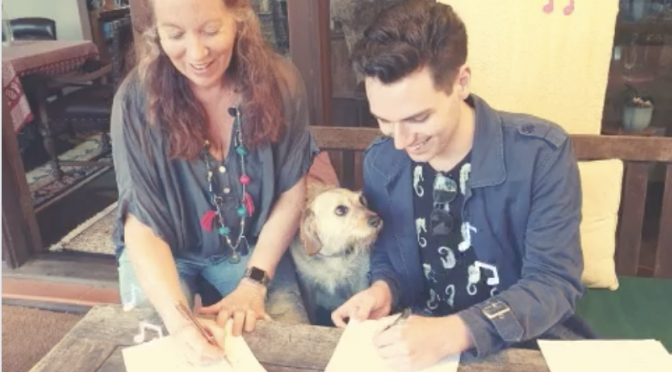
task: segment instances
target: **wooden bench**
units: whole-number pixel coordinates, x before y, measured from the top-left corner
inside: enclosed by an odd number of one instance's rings
[[[620,159],[624,161],[624,175],[616,243],[616,271],[619,277],[620,287],[615,291],[604,289],[590,289],[577,308],[577,312],[585,318],[602,337],[609,338],[659,338],[672,353],[672,321],[664,317],[672,313],[672,243],[672,139],[622,136],[572,135],[576,158],[581,161],[609,159]],[[315,126],[311,128],[320,149],[328,152],[343,186],[354,189],[362,188],[362,166],[363,152],[380,133],[376,128],[322,127]],[[665,167],[664,188],[657,243],[654,260],[650,270],[640,268],[640,261],[649,175],[652,164],[660,163]]]
[[[30,372],[125,372],[122,349],[134,345],[133,338],[138,332],[139,321],[148,321],[154,324],[160,324],[154,311],[136,309],[131,312],[124,312],[119,305],[106,305],[93,307],[87,314],[45,357],[32,368]],[[341,329],[303,325],[290,325],[285,323],[260,321],[254,332],[243,335],[256,357],[268,372],[315,372],[324,370],[342,333]],[[466,358],[461,361],[459,372],[500,372],[509,371],[532,372],[549,372],[541,353],[537,351],[518,349],[511,349],[477,362]],[[157,336],[153,333],[147,332],[147,341]]]

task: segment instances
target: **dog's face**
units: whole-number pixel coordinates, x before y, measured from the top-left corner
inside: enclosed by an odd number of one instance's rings
[[[300,225],[301,237],[307,252],[310,255],[320,254],[326,256],[342,254],[351,249],[356,251],[367,250],[375,240],[382,226],[382,221],[375,213],[368,209],[366,201],[361,193],[355,192],[342,188],[331,188],[320,192],[308,200],[307,206],[302,216]]]

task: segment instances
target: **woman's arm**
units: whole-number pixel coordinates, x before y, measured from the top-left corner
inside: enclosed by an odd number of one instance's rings
[[[277,265],[297,231],[302,207],[305,202],[305,194],[306,190],[305,181],[305,177],[303,177],[292,187],[279,196],[266,222],[262,228],[258,241],[251,257],[248,263],[248,267],[254,266],[265,271],[273,279]]]
[[[161,317],[170,334],[188,323],[175,308],[175,304],[179,303],[188,304],[182,291],[176,264],[168,244],[160,238],[156,236],[152,230],[129,213],[124,225],[125,245],[137,279],[142,291]]]

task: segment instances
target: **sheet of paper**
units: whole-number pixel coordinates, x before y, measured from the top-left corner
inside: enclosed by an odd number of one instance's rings
[[[172,336],[163,337],[141,344],[123,349],[122,353],[127,372],[161,371],[166,372],[266,372],[258,361],[245,341],[242,337],[232,337],[231,332],[231,323],[228,323],[226,329],[225,349],[228,362],[224,361],[209,366],[193,366],[187,362]]]
[[[538,340],[539,347],[551,372],[591,372],[598,371],[617,372],[636,371],[659,372],[672,372],[672,360],[663,345],[659,341],[653,340],[586,340],[572,341]]]
[[[362,322],[350,321],[344,331],[336,347],[325,372],[347,372],[356,371],[379,372],[398,372],[387,367],[384,363],[382,359],[378,354],[372,341],[375,335],[385,327],[396,319],[397,315],[393,315],[379,320],[369,320]],[[459,365],[459,355],[454,357],[444,359],[432,367],[419,371],[420,372],[456,372]]]

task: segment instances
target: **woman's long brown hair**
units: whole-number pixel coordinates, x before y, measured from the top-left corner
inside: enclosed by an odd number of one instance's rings
[[[280,90],[274,66],[275,59],[279,57],[272,49],[261,33],[258,19],[248,0],[220,0],[233,12],[237,22],[238,32],[230,65],[226,75],[242,94],[243,134],[246,147],[253,149],[267,142],[272,143],[277,142],[283,133],[285,125]],[[159,124],[167,134],[170,146],[169,153],[170,158],[196,159],[202,151],[204,141],[208,138],[207,115],[203,106],[196,98],[189,86],[188,81],[172,64],[161,48],[152,9],[149,9],[150,18],[150,27],[143,32],[144,43],[138,64],[138,73],[147,95],[147,117],[151,125]],[[150,0],[148,6],[152,7]]]

